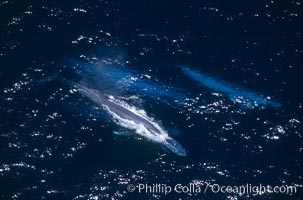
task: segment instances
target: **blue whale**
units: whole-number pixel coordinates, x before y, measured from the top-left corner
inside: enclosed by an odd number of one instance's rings
[[[104,109],[116,124],[126,129],[134,131],[137,134],[151,141],[162,145],[169,150],[174,153],[180,156],[186,156],[186,151],[176,140],[172,139],[164,129],[156,122],[151,118],[146,115],[145,111],[137,109],[136,107],[128,105],[127,103],[116,99],[114,96],[107,96],[102,94],[98,91],[94,89],[89,88],[84,84],[75,84],[75,87],[80,93],[88,98],[96,104]]]
[[[280,103],[273,100],[269,97],[266,97],[266,98],[259,94],[248,90],[243,88],[238,87],[234,85],[210,76],[201,72],[199,72],[195,70],[193,70],[188,67],[181,67],[181,68],[185,75],[186,75],[193,80],[199,83],[199,84],[208,88],[226,95],[233,101],[241,104],[242,108],[253,108],[259,106],[269,106],[276,109],[277,108],[282,107]]]

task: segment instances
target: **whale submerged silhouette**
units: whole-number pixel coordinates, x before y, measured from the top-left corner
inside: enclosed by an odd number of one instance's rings
[[[170,137],[166,131],[157,123],[151,118],[147,116],[145,112],[127,104],[127,103],[116,99],[112,96],[107,97],[107,96],[102,94],[98,91],[94,89],[89,88],[83,84],[77,84],[75,87],[81,94],[87,97],[97,105],[103,108],[111,117],[114,122],[120,126],[127,129],[135,131],[139,135],[151,141],[162,145],[174,153],[180,156],[186,156],[186,151],[177,141]]]
[[[187,76],[193,80],[199,83],[200,85],[219,92],[226,95],[233,101],[241,104],[243,109],[244,108],[251,109],[258,106],[269,106],[276,109],[282,107],[281,103],[273,100],[269,97],[265,97],[262,95],[252,91],[234,85],[226,82],[217,78],[212,77],[206,74],[199,71],[193,70],[188,67],[181,67],[182,70],[185,74]]]

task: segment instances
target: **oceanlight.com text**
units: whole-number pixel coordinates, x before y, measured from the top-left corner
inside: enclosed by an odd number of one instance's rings
[[[186,184],[178,184],[172,185],[157,183],[153,184],[149,184],[145,183],[146,184],[140,184],[134,185],[129,183],[127,187],[128,192],[137,192],[140,194],[162,194],[167,195],[171,193],[177,193],[204,194],[211,193],[218,194],[216,193],[243,195],[254,195],[273,194],[278,193],[282,194],[291,195],[297,193],[297,187],[292,185],[286,185],[274,186],[259,184],[257,185],[247,184],[235,186],[230,185],[210,184],[209,183],[203,184],[196,184],[192,183]]]

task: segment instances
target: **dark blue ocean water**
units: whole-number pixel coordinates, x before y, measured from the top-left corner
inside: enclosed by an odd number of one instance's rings
[[[302,198],[302,18],[302,1],[195,1],[191,0],[177,1],[85,1],[79,0],[71,2],[55,1],[12,1],[0,0],[0,170],[0,199],[298,199]],[[129,130],[126,136],[114,135],[114,131],[126,131],[111,116],[89,98],[82,95],[75,89],[74,84],[84,82],[102,94],[111,95],[145,112],[187,151],[185,157],[176,155],[160,144],[151,141]],[[165,184],[172,187],[178,184],[186,185],[194,183],[203,189],[209,184],[224,186],[258,185],[283,186],[296,186],[298,192],[291,194],[276,193],[252,194],[201,192],[178,193],[174,192],[166,195],[160,192],[139,193],[138,188],[133,192],[126,191],[130,183],[136,186],[140,184]],[[182,68],[190,69],[197,74],[182,72]]]

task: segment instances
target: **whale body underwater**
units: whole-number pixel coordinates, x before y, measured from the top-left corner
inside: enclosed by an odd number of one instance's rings
[[[185,74],[187,76],[191,79],[199,83],[200,85],[216,91],[226,95],[233,101],[242,105],[241,108],[246,109],[252,109],[258,106],[269,106],[276,109],[282,107],[281,103],[273,100],[269,97],[266,98],[262,95],[257,93],[234,85],[226,82],[217,78],[215,78],[201,72],[191,69],[188,67],[181,67],[182,70]]]
[[[109,94],[113,92],[122,95],[126,92],[126,93],[138,96],[142,98],[147,99],[164,104],[167,106],[174,107],[176,108],[183,105],[187,97],[182,89],[174,87],[166,82],[164,83],[151,77],[151,76],[145,73],[141,73],[134,69],[128,68],[122,65],[116,64],[85,63],[74,59],[69,59],[69,63],[66,66],[76,72],[83,79],[88,80],[88,82],[92,83],[96,86],[99,86]]]
[[[83,84],[77,84],[75,87],[81,94],[88,98],[98,106],[102,107],[108,114],[116,124],[126,129],[134,131],[137,134],[153,142],[163,145],[163,147],[180,156],[186,156],[186,150],[175,140],[168,135],[167,131],[151,118],[146,115],[145,111],[141,110],[129,105],[122,101],[116,99],[112,96],[107,96],[102,94],[98,91],[94,89],[89,88]]]

